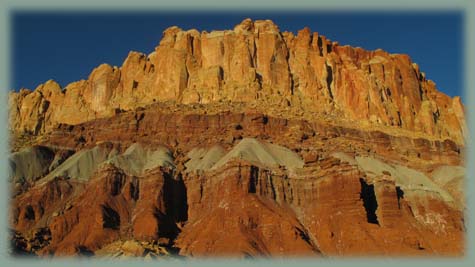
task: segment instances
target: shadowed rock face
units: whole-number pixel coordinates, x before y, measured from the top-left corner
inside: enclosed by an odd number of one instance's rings
[[[75,152],[71,150],[55,148],[43,146],[33,146],[31,147],[27,147],[17,152],[10,155],[9,163],[10,167],[10,181],[13,187],[12,193],[15,195],[27,190],[30,185],[40,178],[41,178],[56,168],[60,164],[62,163]]]
[[[23,90],[10,96],[12,142],[11,166],[12,196],[9,216],[14,253],[41,255],[92,255],[109,258],[199,256],[261,257],[387,255],[395,256],[424,255],[452,256],[464,254],[464,150],[465,122],[461,103],[438,92],[407,56],[340,46],[305,28],[296,35],[281,32],[272,22],[245,20],[232,30],[210,32],[184,31],[176,27],[167,28],[157,50],[148,56],[131,52],[120,69],[103,64],[94,70],[88,80],[70,84],[64,90],[51,80],[32,92]]]
[[[54,152],[50,149],[46,147],[38,146],[28,147],[18,152],[14,153],[10,156],[10,175],[13,183],[23,183],[32,182],[37,179],[41,177],[47,173],[49,168],[53,161],[55,156]]]

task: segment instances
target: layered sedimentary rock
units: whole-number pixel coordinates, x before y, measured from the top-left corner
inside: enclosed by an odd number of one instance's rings
[[[418,255],[457,256],[463,254],[465,233],[464,214],[466,204],[463,191],[466,129],[463,106],[458,97],[452,99],[436,90],[434,85],[407,56],[341,46],[306,28],[296,34],[281,31],[270,21],[245,20],[232,30],[207,32],[184,31],[177,27],[167,28],[157,49],[149,55],[131,52],[120,68],[104,64],[95,69],[87,80],[73,83],[63,88],[51,80],[34,90],[21,90],[10,95],[11,154],[10,159],[11,202],[9,218],[13,253],[42,256],[87,255],[110,258],[143,257],[148,258],[229,256],[234,257],[326,257],[356,255],[384,255],[399,256]]]
[[[160,101],[174,101],[178,103],[207,103],[225,101],[250,103],[257,102],[261,105],[281,106],[287,110],[312,111],[333,120],[348,121],[359,120],[361,125],[375,125],[390,126],[417,132],[436,137],[449,138],[462,144],[467,134],[464,116],[464,109],[459,97],[451,98],[436,90],[435,83],[427,79],[407,55],[391,54],[381,50],[372,51],[340,45],[306,28],[297,33],[281,32],[277,26],[268,20],[252,21],[246,18],[232,30],[205,32],[193,30],[183,30],[175,26],[165,30],[159,45],[148,55],[131,51],[120,68],[103,64],[93,70],[88,79],[72,83],[64,87],[51,80],[39,86],[34,91],[24,90],[10,93],[10,126],[15,132],[42,133],[50,130],[60,123],[73,124],[110,116],[121,110],[129,110]]]
[[[43,137],[42,146],[66,147],[77,152],[13,199],[11,222],[16,233],[15,246],[19,251],[45,255],[117,255],[150,255],[214,256],[252,257],[265,256],[402,255],[460,255],[463,251],[464,234],[462,188],[454,186],[447,188],[442,185],[456,182],[464,172],[460,148],[453,142],[432,142],[400,136],[391,136],[376,132],[365,132],[343,127],[270,117],[260,114],[207,114],[158,113],[154,107],[137,112],[123,112],[111,118],[96,120],[76,126],[63,126]],[[138,253],[127,252],[117,240],[135,240]],[[49,233],[44,241],[34,235],[40,230]],[[459,171],[453,175],[451,168]]]

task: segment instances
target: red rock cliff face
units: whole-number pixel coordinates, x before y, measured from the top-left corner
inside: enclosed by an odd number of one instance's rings
[[[131,51],[120,68],[104,64],[94,69],[88,79],[70,84],[63,88],[53,81],[49,81],[32,91],[24,90],[10,95],[10,128],[16,132],[28,132],[36,134],[51,130],[58,123],[76,124],[102,117],[112,116],[116,110],[128,110],[160,101],[172,100],[178,103],[209,103],[221,101],[244,102],[256,102],[269,106],[279,105],[288,109],[300,109],[306,112],[310,111],[342,121],[358,121],[360,125],[379,125],[405,129],[440,138],[448,138],[463,144],[466,133],[464,110],[459,97],[451,98],[437,91],[435,84],[425,76],[407,55],[387,53],[381,50],[371,51],[349,46],[341,46],[306,28],[297,33],[281,32],[277,26],[268,20],[253,21],[246,19],[231,30],[204,32],[193,30],[185,31],[177,27],[171,27],[164,31],[162,40],[152,53],[147,55]]]
[[[339,45],[308,29],[300,30],[297,35],[280,31],[272,22],[245,20],[232,30],[207,32],[185,31],[173,26],[165,31],[159,46],[149,56],[132,51],[120,68],[104,64],[95,69],[87,80],[73,83],[62,89],[54,80],[41,85],[34,91],[24,90],[10,95],[10,118],[12,153],[9,160],[11,189],[10,222],[14,252],[38,255],[89,255],[119,257],[130,255],[153,257],[172,255],[193,256],[272,257],[374,255],[408,256],[416,255],[459,256],[465,251],[464,146],[466,131],[463,105],[458,97],[452,99],[436,90],[435,86],[406,55],[391,55],[381,50],[371,51]]]
[[[342,127],[269,117],[261,114],[206,114],[158,113],[155,105],[145,110],[126,112],[74,126],[63,125],[41,139],[42,145],[65,147],[78,151],[55,168],[89,168],[87,162],[95,161],[97,157],[82,152],[92,148],[105,147],[110,151],[117,149],[123,154],[135,141],[152,150],[164,144],[172,150],[174,168],[150,167],[140,175],[132,175],[127,164],[115,166],[103,161],[87,179],[76,176],[74,172],[61,175],[53,168],[52,173],[28,184],[12,200],[10,221],[12,227],[22,238],[15,239],[17,249],[40,255],[100,254],[101,250],[120,240],[136,240],[146,245],[157,244],[185,256],[275,257],[369,255],[461,255],[464,249],[463,197],[462,180],[452,179],[450,165],[463,165],[459,146],[449,141],[443,142],[386,135],[380,132],[364,132]],[[303,159],[303,168],[291,169],[281,166],[270,167],[247,159],[250,146],[237,153],[244,159],[235,158],[214,168],[192,169],[189,156],[201,160],[207,156],[190,156],[193,149],[208,149],[218,143],[226,154],[240,145],[244,138],[256,138],[255,147],[267,141],[287,147]],[[439,166],[445,166],[450,172],[437,174],[446,184],[455,184],[451,191],[429,181],[430,174]],[[139,167],[140,156],[110,162],[128,163]],[[226,156],[217,154],[215,161],[210,161],[210,166]],[[30,235],[48,233],[46,240]],[[109,253],[122,253],[116,249]],[[146,152],[139,154],[146,158]],[[265,154],[259,157],[265,161]]]

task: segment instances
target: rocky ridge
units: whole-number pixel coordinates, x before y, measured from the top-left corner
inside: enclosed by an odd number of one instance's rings
[[[342,46],[306,29],[296,34],[282,32],[270,21],[253,21],[246,19],[232,30],[207,32],[184,31],[175,26],[167,29],[159,46],[149,56],[131,51],[121,68],[102,65],[95,69],[87,80],[74,83],[62,88],[52,80],[32,91],[24,90],[10,95],[10,121],[12,152],[10,156],[12,199],[10,210],[13,253],[43,256],[85,255],[112,258],[142,257],[148,258],[228,256],[233,257],[329,257],[355,255],[421,255],[458,256],[464,254],[464,216],[465,204],[463,188],[465,171],[464,142],[466,131],[463,107],[459,98],[451,98],[439,92],[407,56]]]
[[[51,79],[32,91],[25,89],[10,94],[10,128],[16,133],[26,133],[38,134],[51,131],[60,123],[75,124],[111,116],[121,111],[133,110],[157,102],[171,101],[182,104],[228,102],[242,102],[264,108],[274,107],[278,111],[268,115],[294,117],[305,116],[310,119],[328,119],[335,122],[351,124],[356,120],[360,127],[378,127],[403,129],[438,138],[448,138],[460,144],[464,143],[467,131],[463,106],[459,97],[451,98],[437,90],[435,85],[406,54],[390,54],[381,50],[372,51],[340,45],[315,32],[305,28],[297,33],[283,32],[271,21],[245,19],[232,30],[201,32],[194,30],[183,30],[175,26],[165,30],[159,45],[148,55],[131,51],[120,68],[102,64],[92,71],[88,79],[72,83],[63,88]]]

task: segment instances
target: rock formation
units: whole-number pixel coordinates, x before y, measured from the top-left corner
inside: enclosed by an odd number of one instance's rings
[[[130,110],[156,102],[169,100],[184,104],[226,101],[237,102],[264,102],[270,105],[280,105],[288,109],[312,111],[322,115],[331,114],[333,119],[396,127],[462,143],[466,133],[464,110],[459,97],[451,98],[437,91],[434,82],[426,79],[425,75],[407,55],[390,54],[381,50],[371,51],[349,46],[343,46],[305,28],[296,35],[290,32],[280,32],[279,28],[269,20],[252,21],[247,18],[232,30],[205,32],[200,33],[194,29],[186,31],[174,26],[165,30],[161,42],[150,55],[131,51],[120,68],[103,64],[94,69],[87,80],[72,83],[63,88],[51,79],[33,91],[21,90],[10,94],[10,122],[12,131],[37,134],[49,131],[59,123],[76,124],[99,118],[109,117],[121,110]]]
[[[10,212],[13,252],[18,254],[51,255],[92,255],[111,258],[138,257],[154,258],[183,256],[280,257],[304,256],[325,257],[356,255],[426,255],[451,256],[463,254],[465,232],[463,183],[465,172],[464,146],[467,135],[463,105],[458,97],[451,98],[436,90],[435,86],[406,55],[392,55],[381,50],[371,51],[339,45],[306,28],[296,34],[281,31],[270,21],[253,21],[246,19],[232,30],[207,32],[171,27],[164,31],[162,41],[150,55],[131,51],[120,68],[103,64],[93,70],[88,80],[75,82],[63,88],[51,80],[32,91],[25,89],[10,94],[10,122],[12,153],[10,157],[12,198]]]

